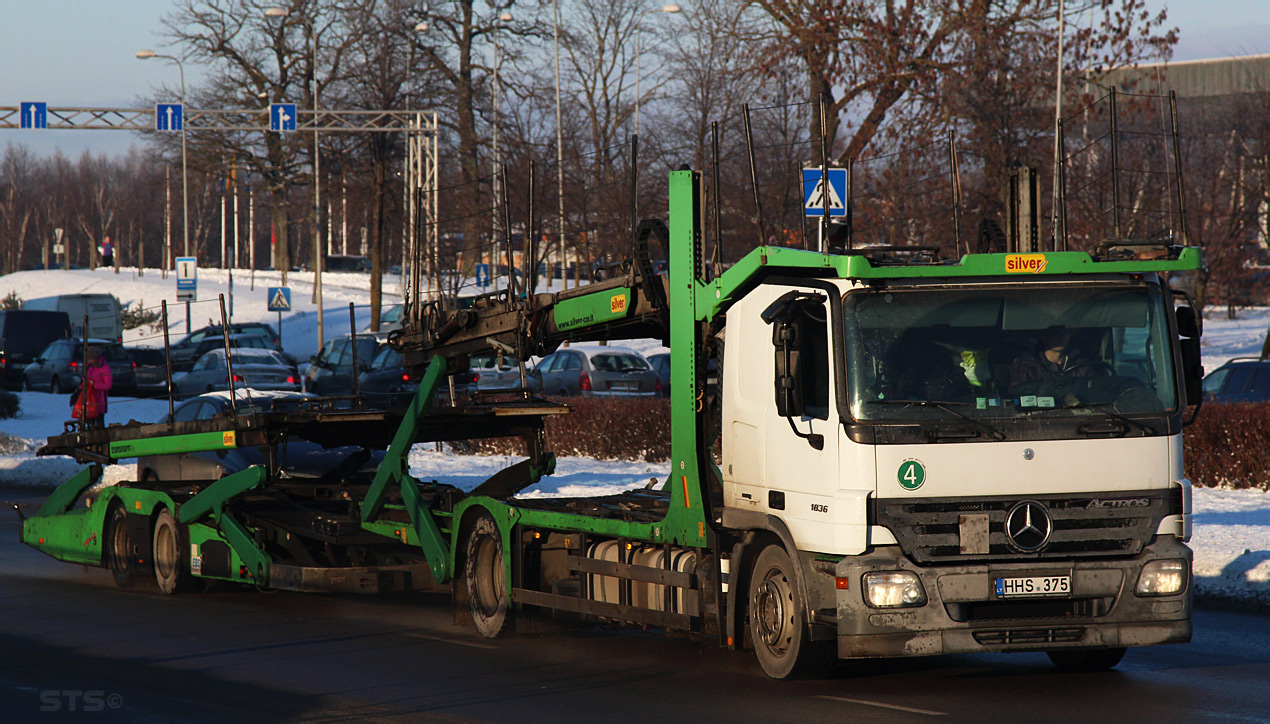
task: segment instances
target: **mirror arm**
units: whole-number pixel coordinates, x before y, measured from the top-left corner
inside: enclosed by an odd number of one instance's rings
[[[824,449],[824,435],[813,433],[804,433],[797,429],[792,416],[787,416],[786,418],[791,428],[795,435],[808,441],[809,445],[818,451]]]

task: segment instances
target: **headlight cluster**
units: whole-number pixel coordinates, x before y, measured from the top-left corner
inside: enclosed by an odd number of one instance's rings
[[[1182,560],[1156,560],[1145,565],[1140,573],[1136,587],[1136,594],[1140,596],[1160,596],[1177,594],[1183,590],[1187,584],[1188,568],[1186,561]]]
[[[920,580],[916,574],[908,571],[868,572],[863,577],[864,596],[867,604],[875,608],[892,608],[921,606],[926,604],[927,598]]]

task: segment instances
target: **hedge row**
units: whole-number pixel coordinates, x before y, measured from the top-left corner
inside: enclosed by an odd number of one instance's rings
[[[572,413],[548,418],[546,432],[548,448],[559,455],[580,456],[612,460],[664,461],[670,458],[670,409],[668,400],[635,398],[569,398],[562,400],[574,408]],[[1195,424],[1184,430],[1185,465],[1188,476],[1196,486],[1270,489],[1270,404],[1205,404]],[[505,438],[467,441],[454,445],[458,451],[482,454],[524,455],[525,451],[522,440]]]
[[[1203,406],[1196,423],[1184,430],[1185,465],[1187,476],[1195,485],[1204,487],[1253,488],[1270,491],[1270,404],[1261,403],[1220,404],[1209,403]]]
[[[573,408],[572,413],[548,417],[545,431],[548,449],[561,456],[581,456],[610,460],[639,460],[649,462],[658,462],[670,459],[670,400],[663,398],[589,398],[571,397],[560,400]],[[526,455],[523,441],[517,438],[500,438],[465,441],[455,444],[456,451],[482,454]]]

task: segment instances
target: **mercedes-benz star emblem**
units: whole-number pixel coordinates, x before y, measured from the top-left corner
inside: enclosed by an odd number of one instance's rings
[[[1008,539],[1018,549],[1025,552],[1032,552],[1041,548],[1049,541],[1053,528],[1053,523],[1046,509],[1041,503],[1033,501],[1023,501],[1014,506],[1008,513],[1005,520],[1005,531]]]

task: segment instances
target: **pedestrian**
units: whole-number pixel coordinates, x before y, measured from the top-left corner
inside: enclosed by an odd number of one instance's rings
[[[102,256],[102,264],[106,267],[112,267],[114,264],[113,245],[109,236],[106,236],[99,248]]]
[[[91,346],[86,350],[87,366],[80,385],[71,396],[72,417],[83,421],[83,429],[99,429],[104,427],[104,419],[107,409],[107,394],[113,385],[113,375],[111,369],[105,360],[101,348],[97,346]]]

